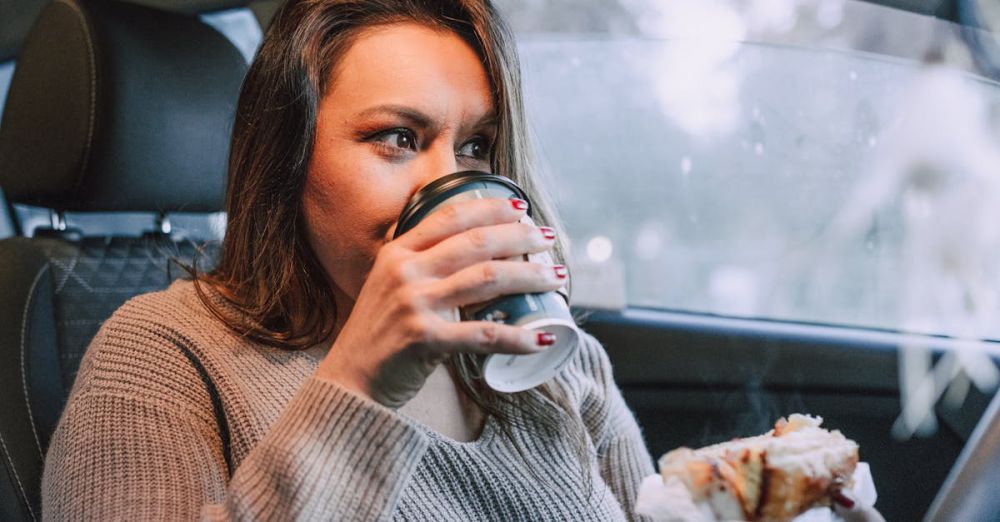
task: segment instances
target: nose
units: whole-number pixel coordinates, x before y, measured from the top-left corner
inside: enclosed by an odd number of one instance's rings
[[[408,178],[412,184],[409,188],[406,200],[400,202],[400,212],[402,212],[406,202],[411,200],[419,190],[439,178],[458,171],[459,167],[455,152],[448,146],[436,146],[431,150],[427,151],[413,166],[415,170]],[[400,223],[395,222],[386,224],[386,238],[390,239],[394,237],[396,228]]]
[[[443,144],[426,154],[421,166],[420,187],[423,187],[437,179],[444,176],[459,171],[459,165],[455,153],[450,146]]]

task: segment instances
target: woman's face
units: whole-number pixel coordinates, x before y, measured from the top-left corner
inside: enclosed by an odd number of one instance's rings
[[[465,41],[453,33],[412,23],[401,23],[369,28],[361,33],[340,60],[318,109],[315,142],[302,201],[310,243],[334,286],[338,307],[354,304],[379,248],[391,239],[397,219],[409,197],[421,187],[439,177],[460,170],[490,170],[490,153],[495,133],[495,114],[489,81],[477,55]]]

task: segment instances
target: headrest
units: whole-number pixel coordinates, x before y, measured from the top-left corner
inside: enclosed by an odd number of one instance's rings
[[[194,17],[123,3],[98,0],[57,0],[45,8],[28,36],[16,66],[0,128],[0,184],[10,200],[62,210],[93,211],[217,211],[223,206],[231,125],[241,82],[247,67],[240,53],[220,34]]]

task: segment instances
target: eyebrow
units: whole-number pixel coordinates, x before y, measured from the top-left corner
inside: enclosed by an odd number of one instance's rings
[[[423,128],[428,128],[433,126],[433,118],[417,109],[405,105],[393,104],[384,104],[365,109],[359,112],[354,116],[357,118],[369,118],[377,116],[386,115],[394,116],[406,120],[416,127]],[[496,125],[498,119],[494,110],[489,110],[473,127],[480,127]]]

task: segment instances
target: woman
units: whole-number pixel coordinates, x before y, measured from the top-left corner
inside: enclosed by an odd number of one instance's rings
[[[292,0],[276,16],[243,85],[234,129],[227,203],[229,222],[217,270],[130,301],[105,324],[89,349],[49,452],[43,487],[43,512],[53,519],[251,519],[416,520],[533,519],[612,520],[629,518],[638,482],[653,469],[637,427],[612,382],[607,358],[591,338],[558,379],[536,390],[509,395],[489,391],[475,378],[476,359],[488,353],[534,353],[552,343],[552,337],[493,323],[453,322],[453,308],[509,293],[549,291],[566,285],[565,267],[492,260],[552,249],[559,240],[542,196],[530,179],[517,64],[512,40],[491,5],[482,1]],[[437,177],[473,168],[512,177],[529,192],[542,228],[518,223],[525,212],[523,201],[481,200],[438,212],[393,242],[394,222],[410,195]]]
[[[553,342],[552,336],[492,323],[453,322],[454,308],[510,293],[549,291],[567,284],[565,267],[495,260],[559,248],[555,223],[529,173],[517,62],[511,38],[487,0],[290,0],[276,16],[243,86],[234,129],[227,203],[229,224],[217,269],[128,302],[103,327],[90,346],[48,453],[43,488],[43,513],[51,519],[127,519],[538,520],[631,520],[637,485],[653,469],[638,428],[614,384],[606,354],[587,336],[576,358],[557,378],[535,390],[507,395],[490,391],[476,377],[477,362],[488,353],[535,353]],[[519,223],[526,210],[523,201],[479,200],[438,212],[393,241],[395,219],[412,193],[441,175],[474,168],[511,177],[530,193],[542,228]]]

